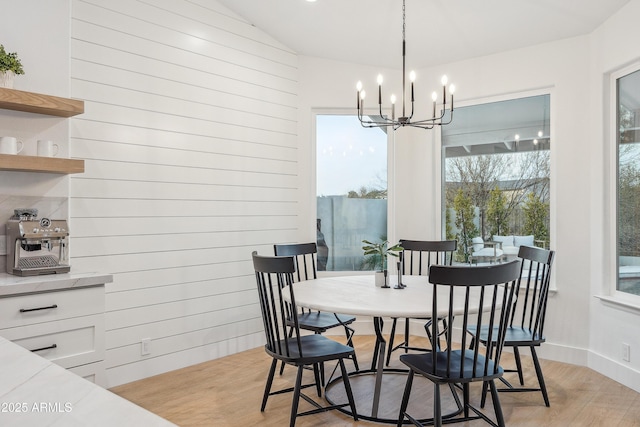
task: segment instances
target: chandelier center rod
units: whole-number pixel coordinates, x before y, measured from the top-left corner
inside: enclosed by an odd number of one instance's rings
[[[402,27],[402,117],[406,117],[405,107],[406,81],[406,9],[405,0],[403,0],[402,17],[403,24]]]

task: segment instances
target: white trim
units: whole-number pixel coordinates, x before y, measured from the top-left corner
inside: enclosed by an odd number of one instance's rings
[[[605,355],[589,351],[587,366],[591,369],[617,382],[638,392],[640,392],[640,372],[625,364],[626,362],[620,362],[610,358]]]
[[[613,296],[605,295],[594,295],[594,297],[600,300],[604,305],[621,310],[626,311],[632,314],[640,314],[640,298],[627,298],[632,295],[621,292],[616,291]]]
[[[317,212],[317,164],[316,160],[317,150],[317,131],[316,126],[317,120],[317,116],[324,115],[357,116],[353,109],[343,108],[311,108],[311,115],[310,170],[311,174],[310,181],[312,191],[309,191],[310,212],[314,214],[310,218],[310,223],[307,227],[312,230],[313,236],[317,236],[315,232]],[[395,132],[388,128],[387,135],[387,235],[389,242],[394,242],[396,233],[395,224],[395,148]],[[356,275],[362,273],[360,272],[339,271],[335,272],[328,272],[320,274],[322,276],[329,276],[337,274],[342,275]],[[372,108],[372,114],[377,113]],[[365,274],[369,274],[372,272],[363,272]],[[383,111],[388,110],[383,108]]]
[[[605,232],[605,244],[611,249],[602,251],[611,255],[603,260],[604,268],[603,275],[604,283],[609,283],[608,289],[602,289],[603,293],[608,291],[608,295],[595,296],[614,308],[634,308],[633,312],[640,311],[640,298],[617,290],[619,277],[618,266],[618,187],[619,178],[618,173],[619,168],[618,147],[618,132],[617,123],[618,107],[617,84],[619,79],[640,70],[640,59],[629,64],[608,73],[608,83],[605,87],[604,99],[609,99],[609,104],[604,106],[608,111],[609,120],[605,125],[605,142],[609,148],[608,152],[609,158],[604,161],[608,163],[609,168],[605,170],[605,177],[609,182],[609,190],[604,201],[606,212],[608,204],[609,224],[604,224]]]
[[[549,126],[550,148],[550,179],[549,236],[550,243],[549,248],[553,249],[555,245],[557,233],[556,234],[557,215],[556,208],[557,180],[555,178],[557,167],[557,159],[556,124],[558,120],[555,113],[559,110],[556,106],[555,86],[546,86],[538,88],[486,97],[470,99],[457,102],[458,108],[485,104],[543,95],[549,95],[550,106],[549,117],[550,122]],[[439,165],[440,169],[439,173],[440,181],[438,203],[440,204],[437,217],[439,217],[441,233],[445,231],[442,215],[442,211],[444,204],[444,195],[442,191],[445,170],[444,165],[445,160],[442,145],[441,131],[438,135],[438,144],[437,153],[441,160]],[[556,269],[552,269],[551,276],[551,289],[557,289],[556,284]]]

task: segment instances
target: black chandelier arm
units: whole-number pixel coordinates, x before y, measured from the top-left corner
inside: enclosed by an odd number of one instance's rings
[[[383,116],[382,109],[382,103],[379,103],[379,116],[383,118],[385,120],[389,120],[384,114]]]
[[[359,120],[363,126],[368,127],[385,127],[394,125],[394,121],[387,118],[388,117],[381,116],[381,120],[370,120],[364,119],[363,113],[359,112],[358,117]]]
[[[412,122],[409,120],[402,121],[396,120],[391,120],[387,117],[381,115],[381,120],[366,120],[359,110],[358,119],[363,127],[372,128],[382,128],[391,126],[394,131],[402,127],[408,126],[411,127],[415,127],[428,130],[432,129],[436,126],[441,126],[451,124],[453,117],[453,113],[451,110],[449,120],[445,122],[440,121],[436,118]]]
[[[453,110],[447,110],[443,109],[441,114],[440,117],[422,120],[414,122],[412,123],[418,125],[425,124],[429,124],[441,126],[442,125],[447,125],[451,123],[453,119]],[[446,113],[446,111],[450,111],[449,117],[448,121],[442,121]]]
[[[453,110],[445,109],[447,108],[442,108],[441,110],[441,114],[438,116],[433,116],[432,118],[426,119],[421,120],[414,123],[423,123],[441,121],[444,117],[447,111],[449,111],[452,113],[450,114],[452,117]],[[448,122],[442,122],[442,124],[447,124],[451,123],[451,117]]]

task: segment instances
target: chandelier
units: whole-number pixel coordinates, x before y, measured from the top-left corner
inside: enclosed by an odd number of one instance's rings
[[[456,88],[452,83],[449,88],[450,102],[447,107],[447,77],[443,76],[441,81],[443,98],[441,113],[437,113],[437,94],[434,90],[432,94],[433,109],[432,118],[417,120],[413,121],[414,109],[414,83],[416,75],[414,71],[409,72],[411,112],[407,116],[405,104],[406,84],[406,48],[405,33],[406,31],[405,0],[403,0],[402,10],[402,115],[396,118],[395,110],[396,96],[392,94],[390,98],[391,104],[391,117],[385,116],[382,111],[382,87],[383,79],[382,75],[378,75],[377,79],[378,87],[378,102],[379,114],[375,116],[368,115],[364,118],[364,101],[366,93],[360,81],[357,84],[357,102],[358,118],[363,127],[377,127],[381,128],[392,127],[394,131],[401,127],[408,126],[426,129],[431,129],[435,126],[440,126],[450,124],[453,118],[453,94]],[[447,109],[450,113],[447,115]]]

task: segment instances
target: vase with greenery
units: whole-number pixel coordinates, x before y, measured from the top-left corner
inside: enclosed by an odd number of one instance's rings
[[[20,75],[24,74],[24,70],[20,60],[16,52],[8,53],[2,44],[0,44],[0,87],[13,88],[13,80],[15,75]]]
[[[386,284],[387,258],[389,256],[399,257],[399,253],[404,249],[398,244],[389,247],[389,242],[386,240],[375,243],[366,240],[361,241],[365,244],[362,248],[369,264],[373,266],[376,271],[376,286],[389,286]]]

